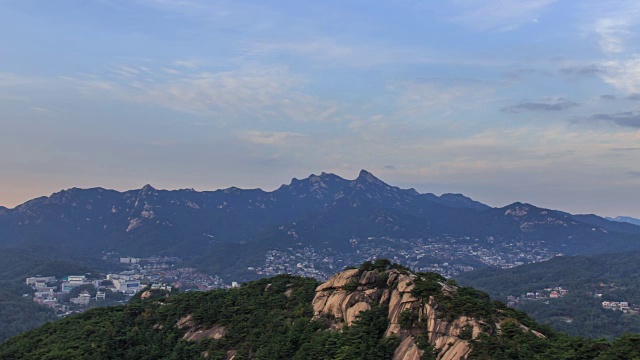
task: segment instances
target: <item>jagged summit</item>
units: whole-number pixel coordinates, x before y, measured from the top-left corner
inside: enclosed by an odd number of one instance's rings
[[[154,191],[157,189],[152,186],[153,185],[147,184],[140,189],[143,192],[149,192]]]
[[[359,173],[358,178],[364,178],[368,180],[373,180],[373,179],[377,180],[377,178],[370,172],[364,169],[361,169]]]
[[[354,180],[354,182],[360,184],[364,184],[366,183],[378,185],[389,186],[389,185],[385,183],[381,180],[368,171],[363,169],[359,173],[358,177]]]
[[[303,179],[293,178],[292,179],[288,186],[292,186],[300,183],[311,182],[311,183],[323,181],[331,181],[352,182],[366,182],[387,185],[370,172],[364,169],[359,172],[358,177],[353,180],[349,180],[339,176],[333,173],[321,172],[319,176],[314,173],[307,177]],[[285,187],[288,185],[283,185],[280,187]]]

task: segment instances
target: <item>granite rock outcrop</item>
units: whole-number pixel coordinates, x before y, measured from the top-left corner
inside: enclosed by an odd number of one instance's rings
[[[394,355],[393,360],[419,360],[426,351],[432,351],[438,360],[452,360],[465,359],[471,351],[470,340],[475,338],[488,327],[484,319],[461,315],[445,319],[440,317],[439,305],[432,295],[426,298],[416,296],[414,289],[419,276],[403,269],[391,269],[383,271],[365,271],[357,269],[349,269],[337,274],[326,282],[317,287],[315,296],[312,304],[315,318],[325,317],[334,323],[333,329],[340,329],[346,325],[351,325],[362,311],[368,310],[375,306],[388,307],[388,325],[386,336],[398,336],[401,341]],[[440,292],[448,296],[456,295],[457,286],[439,282]],[[401,324],[410,320],[419,325],[411,326]],[[494,329],[499,329],[499,324],[495,324]]]

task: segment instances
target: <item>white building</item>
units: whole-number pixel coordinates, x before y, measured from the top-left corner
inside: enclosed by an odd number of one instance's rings
[[[46,283],[56,282],[56,278],[55,276],[51,276],[49,277],[27,277],[26,280],[26,284],[29,285],[37,287],[42,287],[46,286]]]
[[[122,257],[124,258],[120,258],[120,263],[127,264],[135,264],[139,263],[140,259],[138,258],[126,257]]]
[[[127,294],[134,294],[141,290],[142,288],[139,280],[112,279],[115,290]]]
[[[90,294],[86,291],[84,291],[76,298],[69,300],[73,303],[80,305],[88,305],[90,302],[91,298]]]
[[[67,277],[67,282],[71,284],[76,284],[80,285],[85,283],[86,281],[86,276],[82,275],[71,275]]]

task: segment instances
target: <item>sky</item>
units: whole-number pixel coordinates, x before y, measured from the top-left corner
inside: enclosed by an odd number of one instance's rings
[[[518,201],[577,213],[640,216],[640,1],[599,0],[458,0],[442,1],[410,0],[324,1],[110,0],[0,0],[0,204],[11,208],[29,199],[73,187],[102,187],[123,190],[139,188],[148,183],[157,188],[211,190],[233,186],[271,190],[293,179],[328,171],[352,180],[364,168],[389,184],[431,193],[462,193],[494,207]]]

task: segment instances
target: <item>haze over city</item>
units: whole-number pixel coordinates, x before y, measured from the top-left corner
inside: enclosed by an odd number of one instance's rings
[[[637,32],[640,22],[640,3],[633,1],[506,0],[497,5],[479,1],[460,0],[437,4],[426,1],[277,2],[181,0],[126,0],[42,1],[2,0],[0,8],[0,205],[12,207],[30,199],[72,187],[140,188],[148,182],[157,188],[209,190],[234,186],[272,190],[296,177],[328,171],[353,180],[363,167],[390,184],[432,193],[459,192],[494,207],[520,201],[576,213],[640,216],[640,50]]]

